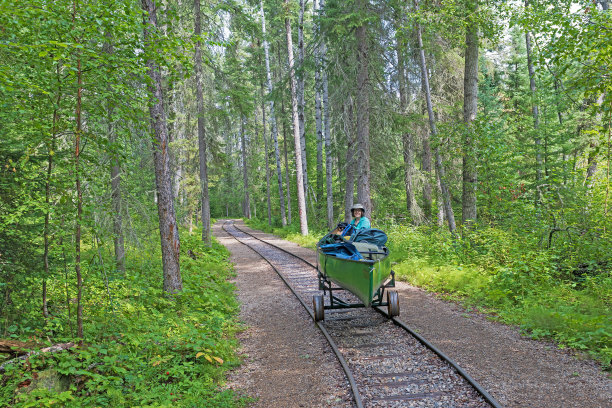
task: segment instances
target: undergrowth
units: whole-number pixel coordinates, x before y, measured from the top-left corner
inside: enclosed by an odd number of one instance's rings
[[[84,344],[65,351],[31,356],[26,364],[9,364],[3,376],[0,391],[0,406],[33,407],[59,406],[74,407],[233,407],[245,404],[231,392],[222,388],[224,372],[239,363],[235,351],[236,345],[235,334],[240,328],[236,319],[238,308],[233,286],[228,280],[232,272],[226,249],[215,241],[211,248],[204,247],[197,232],[191,235],[184,231],[181,235],[181,271],[184,289],[181,293],[170,297],[163,292],[161,260],[158,241],[149,247],[130,251],[125,277],[103,268],[112,260],[99,260],[93,249],[85,253],[84,259],[93,259],[85,273],[84,311]],[[35,317],[25,314],[6,329],[13,339],[36,341],[45,344],[74,341],[73,330],[65,319],[49,319],[44,332],[33,331],[30,322]],[[52,368],[70,382],[69,389],[60,393],[43,389],[15,394],[16,389],[23,388],[41,372]],[[50,290],[58,299],[64,290],[64,281],[50,282]],[[54,305],[51,310],[61,315],[63,305]]]
[[[397,278],[434,292],[444,293],[448,297],[462,301],[466,306],[476,307],[495,316],[503,322],[519,326],[522,332],[534,338],[546,338],[554,340],[561,347],[569,347],[587,352],[609,369],[612,356],[612,317],[612,277],[609,269],[601,268],[588,273],[577,269],[582,263],[576,253],[567,250],[539,249],[536,244],[514,233],[493,228],[464,232],[463,236],[453,239],[447,232],[438,229],[392,226],[387,229],[389,236],[389,246]]]

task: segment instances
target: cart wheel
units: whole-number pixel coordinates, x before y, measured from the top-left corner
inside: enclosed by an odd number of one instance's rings
[[[388,313],[390,317],[399,316],[400,312],[399,299],[398,292],[396,291],[388,291],[387,293]]]
[[[314,317],[315,321],[320,321],[324,320],[324,300],[323,296],[319,295],[315,295],[314,297],[313,295],[313,303]]]

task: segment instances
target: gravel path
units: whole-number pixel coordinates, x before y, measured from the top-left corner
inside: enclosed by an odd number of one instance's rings
[[[441,300],[429,293],[399,282],[396,289],[400,292],[401,319],[452,358],[497,399],[505,407],[563,408],[567,407],[612,408],[612,381],[593,361],[578,358],[568,351],[558,350],[551,344],[522,337],[516,329],[487,319],[485,315],[466,311],[457,304]],[[229,239],[220,240],[231,249],[236,264],[238,292],[243,305],[243,319],[250,325],[249,319],[255,318],[258,326],[271,331],[271,337],[263,341],[248,331],[243,334],[243,345],[250,356],[246,363],[232,377],[232,386],[260,397],[260,407],[299,407],[342,407],[351,396],[341,392],[344,376],[327,345],[299,304],[291,299],[288,289],[283,292],[282,283],[276,288],[271,275],[258,281],[276,294],[271,306],[279,305],[283,315],[294,313],[300,318],[288,316],[286,324],[268,317],[261,310],[261,289],[246,281],[242,284],[244,274],[248,276],[257,270],[266,268],[252,251],[235,242],[231,247]],[[327,361],[328,367],[318,367],[316,362],[311,368],[305,363],[298,371],[313,369],[308,381],[299,381],[304,395],[307,388],[318,390],[319,401],[313,401],[314,396],[303,395],[305,405],[296,401],[301,388],[293,389],[297,396],[284,400],[285,405],[272,399],[265,403],[260,388],[264,383],[257,383],[258,378],[266,378],[265,387],[280,386],[280,390],[287,390],[285,383],[289,379],[278,372],[279,365],[268,359],[274,349],[286,347],[291,350],[293,344],[302,344],[319,357]],[[315,262],[315,252],[267,234],[255,232],[257,236]],[[291,336],[299,329],[303,334],[287,337],[273,335],[274,327],[292,323]],[[217,224],[215,234],[220,238],[225,234]],[[322,380],[322,375],[330,375],[325,380],[311,385],[310,381]],[[253,232],[241,222],[237,222],[239,228]],[[274,344],[274,348],[265,347],[266,344]],[[260,312],[253,314],[252,307]],[[301,360],[298,353],[296,364]]]
[[[213,225],[213,233],[232,253],[231,260],[234,264],[237,276],[234,280],[238,290],[238,297],[241,303],[240,318],[248,328],[239,335],[241,346],[240,353],[245,362],[228,377],[228,386],[241,394],[256,398],[251,407],[263,408],[312,407],[353,407],[349,385],[341,368],[327,342],[304,309],[270,266],[256,253],[229,236],[221,227],[221,222]]]

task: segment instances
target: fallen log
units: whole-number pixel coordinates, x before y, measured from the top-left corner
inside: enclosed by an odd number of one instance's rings
[[[9,354],[13,354],[17,356],[19,355],[26,354],[30,350],[34,348],[40,344],[33,342],[25,342],[14,340],[0,340],[0,353]]]
[[[5,362],[0,366],[0,373],[2,373],[6,370],[5,367],[9,365],[14,364],[26,360],[30,357],[44,353],[53,353],[69,349],[75,346],[75,343],[71,342],[67,343],[61,343],[53,345],[49,347],[43,348],[39,350],[34,350]]]

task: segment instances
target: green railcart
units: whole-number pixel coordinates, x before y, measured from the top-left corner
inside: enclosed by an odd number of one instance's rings
[[[323,295],[314,295],[313,300],[313,308],[316,321],[323,320],[325,309],[336,309],[387,306],[389,316],[399,316],[399,299],[396,291],[390,291],[386,289],[395,287],[395,275],[391,268],[388,247],[366,242],[352,242],[340,236],[334,236],[330,233],[320,240],[317,246],[318,275],[319,289],[323,291]],[[353,256],[361,259],[349,259],[330,253],[324,249],[331,242],[335,242],[341,246],[351,246],[351,251],[357,250],[360,254]],[[350,301],[337,295],[339,291],[347,291],[353,294],[359,301]],[[329,301],[325,305],[325,296],[329,296]],[[385,290],[387,295],[385,300]]]

